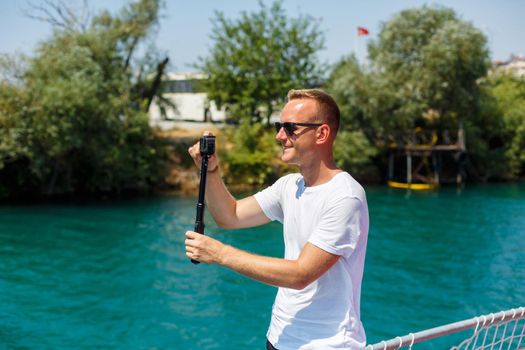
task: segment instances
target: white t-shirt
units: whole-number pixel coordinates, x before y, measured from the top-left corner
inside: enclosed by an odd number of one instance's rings
[[[360,296],[369,224],[367,203],[365,193],[361,185],[345,172],[336,174],[328,183],[311,187],[305,187],[303,177],[299,174],[292,174],[282,177],[271,186],[255,195],[257,201],[268,218],[283,223],[285,250],[285,259],[296,260],[307,242],[340,257],[336,264],[317,280],[301,290],[279,288],[272,310],[272,316],[267,338],[278,350],[337,349],[364,349],[366,344],[365,332],[360,319]]]

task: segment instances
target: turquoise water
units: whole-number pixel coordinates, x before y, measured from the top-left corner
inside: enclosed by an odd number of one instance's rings
[[[150,198],[130,201],[62,205],[0,206],[0,349],[262,349],[270,311],[276,289],[253,281],[217,266],[193,265],[184,256],[184,232],[193,227],[195,202],[194,198]],[[525,185],[470,186],[460,192],[453,188],[427,193],[419,193],[376,187],[367,188],[371,217],[371,225],[362,297],[362,317],[370,343],[482,314],[525,305]],[[219,239],[238,247],[262,254],[280,256],[283,249],[280,224],[272,223],[260,228],[233,232],[216,228],[207,216],[207,230]],[[444,340],[419,347],[423,349],[443,349]]]

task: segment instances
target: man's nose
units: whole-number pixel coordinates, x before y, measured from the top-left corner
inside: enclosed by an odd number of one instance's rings
[[[287,139],[287,135],[283,127],[281,127],[277,133],[275,137],[277,140],[281,141],[285,141]]]

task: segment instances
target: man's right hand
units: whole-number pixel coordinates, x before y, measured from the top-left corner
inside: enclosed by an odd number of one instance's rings
[[[220,227],[227,228],[243,228],[256,226],[264,224],[270,221],[266,216],[253,195],[238,201],[229,193],[220,176],[212,176],[208,178],[207,185],[206,200],[207,206],[216,222]],[[191,146],[188,150],[196,165],[200,169],[202,162],[202,157],[200,154],[200,144],[198,141],[195,145]],[[216,172],[219,168],[219,161],[217,155],[215,154],[209,157],[208,168],[208,173]],[[202,135],[213,136],[212,132],[206,131]]]
[[[189,153],[198,169],[200,170],[202,162],[202,157],[200,153],[200,141],[191,146],[188,150]],[[216,153],[209,157],[208,164],[208,173],[218,171],[219,162]],[[204,131],[203,136],[213,136],[213,133],[209,131]],[[217,151],[217,147],[216,148]]]

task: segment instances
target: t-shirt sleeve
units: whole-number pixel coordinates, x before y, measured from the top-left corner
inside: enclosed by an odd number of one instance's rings
[[[282,223],[284,217],[282,203],[283,193],[285,178],[281,178],[274,183],[274,184],[259,192],[254,195],[254,196],[264,213],[270,220],[274,221],[276,220]]]
[[[333,254],[346,257],[350,256],[356,247],[361,233],[361,212],[363,205],[361,201],[357,198],[348,196],[337,200],[335,203],[333,202],[324,210],[318,225],[314,230],[309,239],[309,242],[326,251]]]

